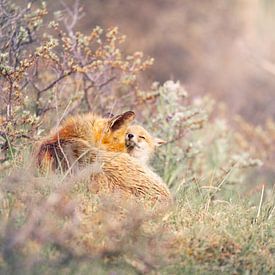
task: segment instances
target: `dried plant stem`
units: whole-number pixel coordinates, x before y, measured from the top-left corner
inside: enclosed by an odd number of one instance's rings
[[[265,187],[265,186],[263,183],[261,194],[260,202],[259,203],[257,215],[257,220],[260,216],[262,206],[264,193]]]

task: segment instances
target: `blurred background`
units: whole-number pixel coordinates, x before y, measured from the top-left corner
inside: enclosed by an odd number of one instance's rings
[[[141,50],[147,55],[154,58],[155,62],[151,69],[145,74],[149,81],[158,80],[161,84],[168,79],[179,80],[187,89],[191,96],[209,94],[228,105],[232,114],[239,114],[254,124],[260,124],[270,117],[275,118],[275,35],[274,31],[275,23],[275,0],[209,0],[205,1],[195,0],[157,0],[153,1],[141,0],[136,1],[118,0],[83,0],[79,2],[84,8],[85,15],[77,27],[83,32],[89,32],[97,25],[104,27],[118,26],[121,33],[128,35],[124,46],[129,52]],[[62,9],[62,4],[58,1],[48,0],[47,5],[50,12]],[[64,0],[64,3],[73,5],[74,1]]]

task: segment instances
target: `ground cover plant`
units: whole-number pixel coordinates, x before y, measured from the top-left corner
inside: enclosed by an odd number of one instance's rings
[[[272,163],[274,162],[275,124],[270,118],[264,126],[254,127],[240,117],[230,118],[225,106],[208,96],[192,98],[181,83],[169,80],[163,83],[144,83],[141,76],[153,62],[152,58],[146,57],[140,52],[129,54],[123,48],[124,37],[116,27],[105,30],[97,26],[87,34],[77,30],[77,24],[84,14],[77,1],[73,6],[63,5],[63,9],[53,15],[49,14],[46,5],[33,1],[20,8],[11,1],[0,0],[0,131],[1,149],[0,162],[0,270],[2,274],[25,273],[65,274],[69,273],[122,274],[157,273],[164,274],[219,273],[271,274],[275,272],[275,195]],[[138,121],[151,132],[168,142],[158,149],[151,166],[168,185],[175,199],[172,208],[151,207],[146,200],[125,197],[118,193],[95,194],[88,189],[89,169],[80,170],[76,173],[50,173],[44,176],[36,167],[34,153],[37,142],[69,115],[90,111],[103,114],[129,110],[136,111]]]

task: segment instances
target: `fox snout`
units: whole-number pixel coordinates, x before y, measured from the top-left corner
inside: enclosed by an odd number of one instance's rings
[[[137,147],[137,148],[141,147],[138,145],[137,137],[133,134],[131,133],[127,133],[129,134],[126,134],[125,140],[126,148],[127,146],[128,150],[131,150]]]
[[[127,135],[128,140],[130,140],[134,138],[134,135],[130,133]]]

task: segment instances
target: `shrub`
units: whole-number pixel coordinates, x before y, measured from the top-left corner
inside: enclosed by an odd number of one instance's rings
[[[273,149],[273,121],[269,122],[264,129],[255,129],[239,119],[238,130],[234,129],[227,118],[222,106],[209,97],[191,99],[184,87],[178,82],[168,81],[163,84],[153,83],[151,89],[141,88],[138,75],[152,63],[152,59],[144,59],[140,52],[128,56],[121,51],[120,44],[124,39],[115,27],[106,31],[97,26],[88,35],[75,31],[76,22],[82,17],[82,9],[77,5],[56,13],[56,20],[47,27],[44,21],[47,11],[46,7],[35,8],[31,3],[25,9],[18,9],[12,2],[0,0],[0,31],[4,39],[0,41],[1,54],[0,83],[4,95],[0,98],[1,108],[0,133],[2,140],[0,199],[0,273],[111,273],[187,273],[272,273],[274,269],[274,191],[266,184],[259,185],[258,179],[251,176],[251,168],[260,166],[260,159],[267,161]],[[29,145],[51,127],[54,120],[58,124],[66,115],[85,111],[112,112],[118,109],[132,109],[133,105],[140,121],[155,135],[167,140],[167,144],[159,149],[152,165],[169,186],[175,197],[175,205],[170,209],[151,209],[145,200],[124,197],[120,194],[94,194],[88,189],[90,166],[73,174],[51,174],[42,177],[33,164]],[[254,199],[242,198],[244,186],[251,191]],[[257,184],[255,188],[251,188],[252,183]]]
[[[81,16],[81,8],[76,4],[72,10],[65,6],[67,13],[57,13],[57,20],[49,23],[49,27],[45,26],[43,20],[47,13],[45,5],[35,10],[30,2],[26,8],[20,9],[9,1],[2,1],[0,18],[2,39],[0,43],[1,55],[0,80],[0,87],[3,92],[0,101],[1,108],[0,113],[0,130],[4,155],[1,162],[11,159],[22,143],[22,138],[32,140],[37,139],[45,127],[51,125],[52,118],[56,119],[53,112],[61,119],[65,116],[81,109],[82,111],[109,112],[115,109],[133,105],[137,97],[138,83],[137,75],[153,63],[152,58],[144,59],[142,52],[137,52],[131,55],[127,55],[121,50],[120,45],[124,41],[125,37],[119,33],[116,27],[104,31],[101,27],[96,27],[87,35],[75,30],[75,25]],[[122,99],[118,101],[116,91]]]

